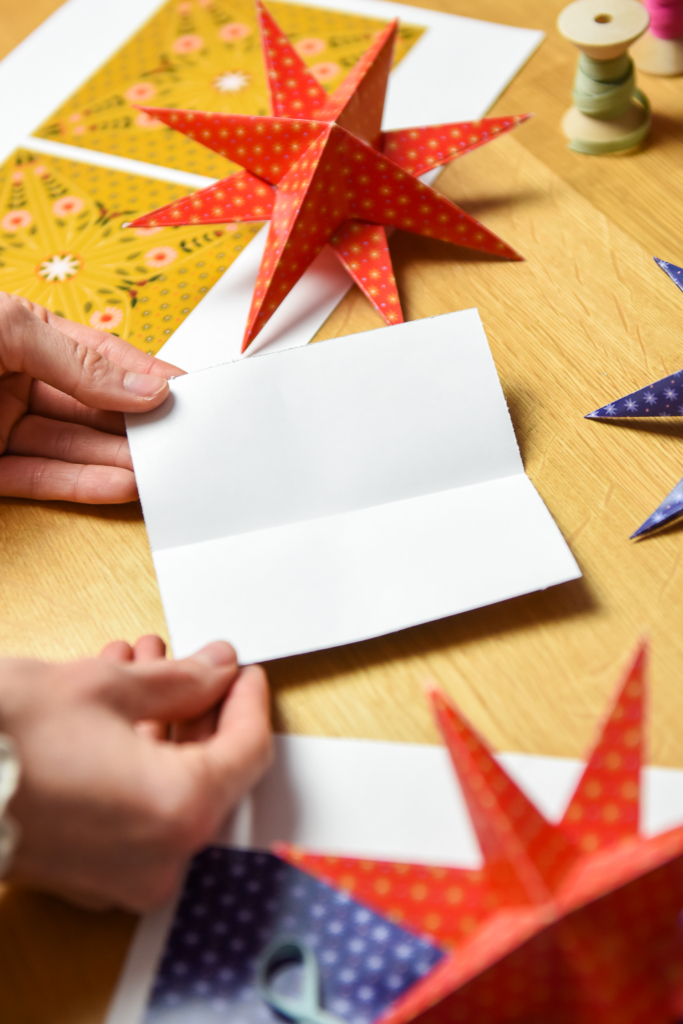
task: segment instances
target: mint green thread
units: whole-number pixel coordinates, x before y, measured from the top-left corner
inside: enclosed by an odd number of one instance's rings
[[[580,54],[573,92],[574,104],[578,110],[588,116],[601,120],[609,120],[619,117],[627,111],[634,97],[644,108],[646,117],[642,125],[630,132],[610,141],[594,141],[578,138],[572,139],[568,145],[571,150],[585,154],[598,155],[619,152],[638,146],[647,136],[651,124],[650,106],[646,96],[636,87],[633,62],[627,53],[608,61],[602,61]]]
[[[297,937],[277,936],[262,951],[257,962],[256,987],[263,1001],[278,1013],[296,1024],[346,1024],[341,1018],[323,1009],[320,1004],[320,981],[318,963],[315,953],[311,947]],[[302,964],[303,984],[299,995],[293,998],[275,991],[270,976],[272,969],[287,962],[298,962]]]

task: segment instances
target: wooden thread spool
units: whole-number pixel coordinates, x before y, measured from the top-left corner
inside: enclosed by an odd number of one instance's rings
[[[557,22],[560,33],[581,51],[574,92],[575,104],[565,114],[561,125],[570,142],[570,148],[583,153],[602,154],[626,151],[640,145],[649,128],[650,114],[647,99],[635,87],[632,62],[627,54],[628,47],[645,32],[649,24],[648,11],[638,0],[577,0],[561,12]]]
[[[672,26],[666,24],[666,18],[663,25],[659,25],[658,9],[661,5],[655,0],[644,0],[651,17],[651,25],[647,32],[635,43],[631,51],[635,65],[639,70],[653,75],[672,76],[683,74],[683,35],[677,35],[675,26],[673,36],[668,33]],[[680,24],[683,19],[683,0],[670,0],[667,5],[674,16],[674,20]]]

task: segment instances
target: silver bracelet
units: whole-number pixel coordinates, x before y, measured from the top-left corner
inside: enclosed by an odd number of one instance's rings
[[[11,738],[5,734],[0,733],[0,878],[4,877],[8,870],[19,839],[19,826],[6,812],[7,805],[17,790],[20,776],[20,767],[15,745]]]

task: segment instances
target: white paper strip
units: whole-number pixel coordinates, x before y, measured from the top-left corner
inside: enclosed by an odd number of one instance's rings
[[[180,325],[159,353],[161,357],[189,372],[241,357],[241,348],[254,288],[269,228],[265,225],[206,296]],[[244,358],[248,358],[261,351],[280,351],[307,344],[349,289],[351,282],[331,248],[326,246],[295,286],[261,332]]]
[[[155,165],[121,156],[82,148],[56,141],[32,136],[24,139],[21,144],[33,151],[60,159],[79,162],[120,172],[124,174],[134,174],[149,177],[154,179],[184,186],[189,189],[196,190],[204,188],[214,183],[217,179],[181,170]]]

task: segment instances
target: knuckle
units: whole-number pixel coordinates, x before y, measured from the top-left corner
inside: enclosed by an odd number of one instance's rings
[[[86,503],[90,497],[88,485],[88,481],[90,473],[90,467],[83,465],[74,465],[70,470],[72,477],[72,488],[75,501]]]
[[[26,464],[26,473],[27,497],[34,499],[43,499],[47,496],[44,481],[46,470],[46,463],[41,459],[30,459]]]
[[[77,689],[87,693],[93,700],[107,704],[116,704],[121,684],[125,674],[125,667],[99,658],[83,658],[71,664],[73,682]]]
[[[11,319],[22,315],[26,307],[25,300],[13,296],[6,292],[0,292],[0,314],[4,317]]]
[[[18,340],[17,333],[26,322],[30,314],[23,304],[5,292],[0,292],[0,340],[4,346],[13,347]]]
[[[99,351],[81,343],[77,343],[74,350],[75,361],[82,377],[87,379],[91,383],[97,385],[104,383],[111,370],[111,364],[104,354]]]

